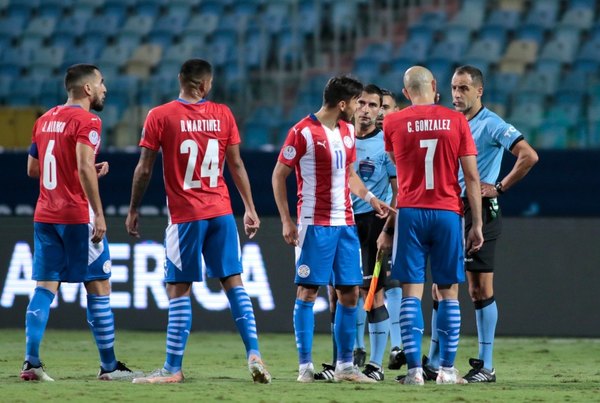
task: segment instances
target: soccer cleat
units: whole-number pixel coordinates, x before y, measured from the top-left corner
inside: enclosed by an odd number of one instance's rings
[[[408,385],[424,386],[424,377],[423,370],[420,366],[415,368],[409,369],[407,375],[402,375],[395,378],[398,383]]]
[[[375,380],[379,382],[384,380],[384,376],[383,369],[376,366],[370,363],[365,366],[365,368],[362,373],[368,377]]]
[[[45,373],[44,367],[41,362],[39,366],[35,367],[28,361],[24,361],[22,369],[20,373],[20,377],[22,380],[29,381],[54,382],[54,379],[49,376]]]
[[[308,364],[304,364],[300,365],[299,371],[299,375],[297,379],[297,382],[305,383],[309,383],[314,382],[315,378],[314,377],[314,367],[312,363],[306,363]]]
[[[180,383],[184,381],[184,376],[181,370],[175,373],[173,373],[163,368],[161,368],[154,371],[149,375],[145,377],[134,378],[131,383],[140,384],[155,384],[176,383]]]
[[[359,367],[363,367],[365,365],[366,357],[366,351],[362,348],[358,348],[353,350],[353,364]]]
[[[423,376],[425,381],[435,381],[437,378],[438,374],[438,370],[434,367],[429,364],[429,359],[427,356],[423,355],[422,360]]]
[[[438,371],[438,375],[436,379],[436,384],[466,384],[467,382],[466,380],[458,375],[458,370],[453,367],[440,367],[440,370]]]
[[[469,383],[489,382],[491,383],[496,381],[495,369],[489,370],[483,367],[485,361],[478,359],[472,358],[468,360],[472,368],[463,378]]]
[[[316,380],[320,380],[328,382],[333,382],[334,378],[334,376],[335,366],[325,363],[322,364],[323,369],[322,372],[315,373],[314,375],[314,379]]]
[[[112,371],[106,371],[101,367],[97,377],[100,380],[110,381],[115,380],[119,381],[124,380],[130,381],[136,378],[142,377],[144,376],[143,372],[139,371],[133,371],[127,367],[123,362],[117,361],[117,367]]]
[[[261,359],[257,356],[251,356],[248,363],[248,367],[253,379],[254,383],[258,383],[267,384],[271,383],[271,374],[269,373]]]
[[[334,382],[340,382],[344,381],[356,383],[374,383],[378,382],[374,379],[369,377],[362,373],[356,365],[352,365],[347,367],[343,369],[336,368],[334,372]]]
[[[390,353],[389,358],[388,369],[393,370],[399,370],[402,366],[406,364],[406,357],[404,351],[398,347],[393,347]]]

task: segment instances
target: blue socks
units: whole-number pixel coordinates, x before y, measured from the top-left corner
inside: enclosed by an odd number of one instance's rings
[[[404,343],[404,350],[406,355],[408,368],[410,369],[422,366],[421,357],[421,346],[424,330],[424,323],[420,299],[414,297],[402,298],[400,317],[400,323],[402,335],[402,339]]]
[[[437,329],[439,337],[440,367],[453,367],[459,342],[460,327],[461,321],[460,309],[458,300],[452,300],[448,299],[439,301],[437,320]]]
[[[359,348],[365,350],[365,342],[364,338],[365,332],[366,312],[364,309],[364,301],[362,297],[359,297],[357,303],[357,308],[358,308],[356,317],[357,317],[355,326],[356,330],[356,337],[354,343],[354,348]]]
[[[296,299],[293,316],[296,344],[298,351],[300,365],[312,362],[312,348],[314,329],[314,315],[313,310],[314,302],[303,301],[299,299]]]
[[[34,366],[40,366],[39,349],[45,330],[48,321],[50,306],[55,296],[50,290],[39,286],[35,288],[34,294],[28,305],[26,313],[26,349],[25,360],[30,362]]]
[[[337,359],[338,359],[337,363],[352,363],[353,359],[353,354],[352,356],[354,342],[356,335],[356,327],[357,319],[356,319],[358,307],[345,307],[338,302],[336,307],[335,326],[335,337],[338,348]]]
[[[335,366],[337,361],[337,345],[335,335],[335,309],[331,314],[331,321],[330,326],[332,342],[333,347],[332,350],[332,363],[331,365]]]
[[[248,357],[252,355],[260,356],[257,330],[252,303],[244,287],[242,286],[236,286],[226,292],[230,305],[231,312],[236,325],[244,343]]]
[[[386,349],[388,333],[389,331],[389,315],[385,305],[373,309],[367,314],[369,321],[368,329],[369,327],[370,351],[370,363],[376,365],[380,368],[382,368],[383,357]]]
[[[400,326],[400,308],[402,297],[402,291],[401,287],[395,287],[385,291],[387,302],[387,310],[389,314],[389,331],[391,347],[402,347],[402,342]]]
[[[187,341],[191,330],[192,318],[191,301],[189,296],[174,298],[169,301],[169,308],[167,334],[166,349],[166,360],[163,367],[170,372],[175,373],[181,371],[183,356]]]
[[[439,302],[434,300],[433,302],[433,306],[431,324],[431,339],[429,352],[428,357],[430,366],[437,369],[440,363],[440,357],[438,327],[437,320],[438,314],[438,310]]]
[[[491,370],[493,369],[493,363],[492,359],[493,353],[493,348],[495,336],[495,330],[498,317],[498,312],[494,297],[481,301],[474,301],[476,317],[479,345],[479,359],[484,360],[484,368]]]
[[[87,294],[87,320],[89,327],[93,334],[100,356],[101,367],[106,371],[111,372],[116,368],[117,363],[114,351],[115,330],[114,323],[114,316],[110,306],[110,295],[102,296]]]

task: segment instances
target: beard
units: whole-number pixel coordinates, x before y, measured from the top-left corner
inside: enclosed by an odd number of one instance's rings
[[[100,112],[103,110],[104,106],[104,99],[102,99],[98,96],[95,96],[90,105],[90,108],[95,111]]]

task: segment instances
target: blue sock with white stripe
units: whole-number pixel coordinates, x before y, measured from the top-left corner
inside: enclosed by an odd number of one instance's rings
[[[387,309],[389,314],[390,320],[390,328],[389,332],[390,336],[391,347],[402,347],[402,342],[400,326],[400,308],[402,297],[402,291],[401,287],[395,287],[385,291],[387,302]]]
[[[431,336],[430,347],[428,357],[429,361],[429,365],[434,368],[439,368],[440,361],[440,357],[439,340],[437,319],[438,315],[439,301],[434,300],[433,305],[431,323]]]
[[[167,334],[166,347],[166,360],[163,367],[170,372],[175,373],[181,371],[182,365],[183,355],[190,332],[192,323],[192,315],[191,300],[189,296],[174,298],[169,300],[169,308]]]
[[[356,336],[354,344],[355,348],[365,349],[365,331],[366,317],[367,315],[364,309],[364,301],[362,297],[359,297],[357,304],[356,325],[355,323],[356,329]]]
[[[337,363],[352,363],[353,359],[353,346],[356,334],[356,318],[358,307],[347,307],[342,305],[338,302],[336,307],[335,328],[335,334],[338,350],[337,359]]]
[[[49,317],[50,306],[55,296],[51,291],[43,287],[37,286],[26,310],[26,347],[25,360],[30,362],[34,366],[40,366],[39,347],[41,343]]]
[[[313,312],[314,302],[305,301],[298,299],[296,299],[294,308],[293,319],[296,343],[298,351],[300,365],[312,362],[312,348],[314,329],[314,314]]]
[[[453,367],[455,359],[459,341],[461,319],[459,301],[457,300],[441,300],[439,304],[437,322],[437,326],[439,338],[440,362],[440,367]]]
[[[114,325],[114,316],[110,306],[110,295],[103,296],[87,294],[87,320],[89,327],[93,334],[99,353],[101,366],[105,371],[112,372],[116,367],[117,363],[114,351],[115,328]]]
[[[424,329],[424,323],[420,299],[413,297],[402,298],[400,314],[400,323],[405,354],[407,361],[407,365],[409,369],[420,367],[422,366],[421,355],[421,346]]]
[[[474,301],[475,308],[479,345],[479,359],[484,360],[484,368],[485,368],[491,371],[493,368],[493,363],[492,359],[496,325],[498,317],[498,312],[494,297],[481,301]]]
[[[260,357],[259,346],[256,323],[251,300],[243,286],[231,287],[226,293],[230,304],[231,313],[234,319],[236,326],[245,346],[247,354],[247,359],[251,354]]]

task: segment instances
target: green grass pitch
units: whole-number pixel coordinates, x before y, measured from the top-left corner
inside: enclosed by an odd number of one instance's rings
[[[495,361],[498,380],[497,384],[473,385],[436,385],[429,382],[422,388],[399,385],[393,380],[396,375],[405,373],[405,367],[400,371],[385,371],[386,381],[372,385],[338,384],[319,383],[300,384],[295,381],[297,374],[297,358],[293,334],[261,334],[261,348],[263,357],[273,376],[273,383],[269,385],[253,384],[247,370],[243,344],[236,333],[192,333],[188,343],[184,364],[185,383],[173,385],[136,385],[124,382],[103,382],[95,379],[98,369],[97,352],[90,333],[86,331],[61,331],[49,329],[42,344],[41,353],[49,374],[56,379],[54,383],[23,382],[18,377],[24,349],[24,331],[3,329],[0,333],[0,402],[96,401],[101,402],[184,402],[189,401],[212,402],[223,401],[258,402],[362,402],[420,401],[427,402],[587,402],[600,401],[600,339],[586,339],[497,338]],[[118,331],[116,345],[117,357],[132,368],[148,372],[162,365],[164,358],[164,333]],[[476,338],[462,337],[456,364],[462,375],[468,370],[467,358],[476,352]],[[331,344],[328,335],[315,335],[313,356],[316,364],[330,359]]]

